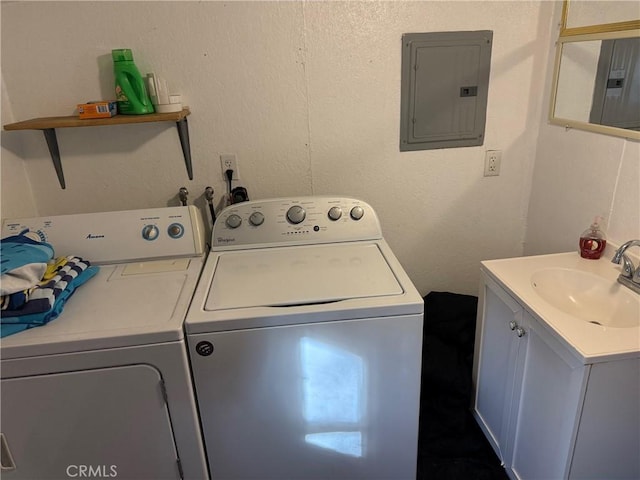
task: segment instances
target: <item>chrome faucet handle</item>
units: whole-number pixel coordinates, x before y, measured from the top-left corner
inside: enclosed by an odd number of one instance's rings
[[[619,264],[622,263],[622,271],[620,275],[630,279],[635,275],[639,274],[638,273],[635,268],[633,263],[626,254],[622,253],[619,257],[619,261],[616,262],[613,258],[611,263],[615,263]]]
[[[640,267],[636,268],[633,263],[624,252],[630,247],[635,246],[640,246],[640,240],[630,240],[621,245],[615,253],[611,261],[616,264],[622,264],[622,270],[617,281],[637,292],[640,293]]]

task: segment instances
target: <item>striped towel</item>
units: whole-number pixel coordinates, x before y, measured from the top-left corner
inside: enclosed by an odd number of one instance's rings
[[[78,257],[67,257],[66,262],[58,261],[54,264],[59,267],[57,273],[48,280],[44,280],[41,284],[27,292],[23,292],[25,301],[14,309],[0,310],[0,337],[5,337],[27,329],[44,325],[58,317],[61,313],[66,302],[76,289],[98,273],[100,267],[92,266],[88,262]],[[13,297],[17,304],[17,293],[6,297]],[[46,274],[44,278],[49,278]]]
[[[90,267],[90,263],[79,257],[70,256],[67,260],[52,278],[28,290],[4,297],[0,314],[1,317],[13,317],[45,312],[51,310],[63,291],[64,292],[77,277]]]

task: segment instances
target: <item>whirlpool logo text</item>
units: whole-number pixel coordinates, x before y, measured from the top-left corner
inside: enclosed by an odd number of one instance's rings
[[[226,244],[231,243],[236,241],[237,240],[233,237],[217,237],[217,242],[220,244]]]

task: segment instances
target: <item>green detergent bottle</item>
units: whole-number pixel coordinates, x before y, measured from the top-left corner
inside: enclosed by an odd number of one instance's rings
[[[114,64],[115,84],[116,99],[118,103],[119,114],[148,114],[154,112],[154,108],[147,91],[145,83],[142,78],[138,69],[133,61],[133,55],[131,49],[115,49],[111,51]]]

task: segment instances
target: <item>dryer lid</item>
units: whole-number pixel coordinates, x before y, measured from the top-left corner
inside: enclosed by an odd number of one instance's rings
[[[267,306],[290,306],[326,303],[349,299],[399,295],[405,292],[377,244],[344,244],[333,244],[224,252],[219,255],[205,306],[207,311]]]

